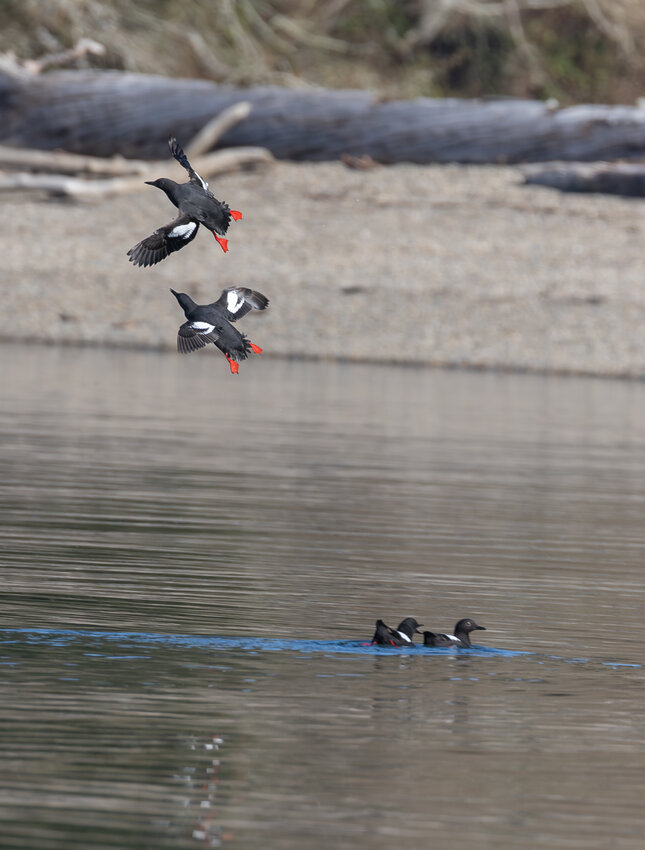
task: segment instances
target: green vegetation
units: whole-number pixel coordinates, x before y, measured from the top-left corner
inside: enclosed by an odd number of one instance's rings
[[[526,27],[527,37],[538,48],[544,70],[542,93],[559,99],[578,102],[611,99],[611,79],[622,75],[627,58],[612,39],[596,27],[592,20],[577,6],[566,9],[556,9],[542,15],[531,16]]]
[[[200,77],[235,84],[277,84],[375,88],[387,96],[441,95],[460,96],[505,95],[558,98],[563,103],[586,101],[632,102],[645,91],[645,4],[638,0],[447,0],[283,0],[194,0],[184,4],[163,0],[0,0],[0,51],[25,60],[70,48],[82,37],[95,39],[106,47],[105,55],[86,57],[79,63],[151,73]]]

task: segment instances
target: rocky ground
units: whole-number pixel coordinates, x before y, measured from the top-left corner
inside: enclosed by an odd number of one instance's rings
[[[126,346],[175,347],[177,326],[184,319],[168,287],[188,292],[199,302],[214,300],[224,286],[239,284],[259,289],[272,300],[268,312],[245,317],[240,327],[271,356],[341,358],[459,366],[636,376],[645,374],[645,265],[645,204],[641,201],[593,195],[560,195],[544,188],[523,186],[520,171],[511,168],[401,165],[354,171],[340,164],[275,164],[265,169],[220,177],[210,183],[216,195],[244,213],[243,221],[231,224],[227,256],[203,229],[193,243],[152,269],[134,268],[125,257],[128,248],[174,215],[168,200],[154,187],[142,186],[142,192],[89,205],[4,195],[0,210],[3,251],[3,338],[42,342],[72,342]]]

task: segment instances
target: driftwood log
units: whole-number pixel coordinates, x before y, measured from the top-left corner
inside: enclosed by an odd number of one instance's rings
[[[51,195],[69,197],[80,201],[99,200],[103,198],[142,190],[146,180],[151,180],[170,175],[180,182],[185,174],[177,163],[165,161],[153,165],[146,163],[147,169],[135,177],[121,176],[90,180],[62,173],[46,174],[19,173],[0,177],[0,192],[19,190],[32,190],[45,192]],[[230,172],[247,165],[269,164],[274,159],[266,149],[249,147],[216,151],[193,160],[192,165],[202,177],[209,178],[218,174]],[[127,167],[122,172],[127,175]]]
[[[565,192],[580,192],[613,194],[630,197],[645,197],[645,163],[553,163],[546,167],[534,167],[523,171],[525,184],[541,185]]]
[[[473,101],[450,99],[383,100],[368,92],[269,88],[237,89],[197,80],[171,79],[112,71],[57,71],[38,75],[0,75],[0,144],[50,150],[59,148],[74,153],[108,157],[115,154],[135,158],[160,158],[165,154],[168,137],[175,134],[180,141],[193,138],[211,118],[238,101],[247,101],[253,106],[249,117],[223,134],[220,146],[265,146],[277,157],[299,160],[330,160],[344,156],[371,157],[379,163],[412,162],[512,163],[557,160],[577,161],[645,157],[645,111],[634,107],[587,105],[558,109],[541,102],[509,99]]]
[[[0,169],[22,170],[37,172],[52,172],[59,174],[114,176],[145,174],[150,171],[150,161],[136,160],[127,160],[119,156],[108,158],[83,155],[58,151],[53,152],[38,150],[16,148],[0,145]]]
[[[183,168],[172,158],[157,162],[124,159],[120,156],[105,158],[55,151],[47,151],[0,146],[0,168],[10,168],[12,173],[0,177],[0,191],[29,190],[43,191],[52,195],[71,197],[77,200],[98,200],[104,197],[141,190],[146,180],[154,180],[160,172],[181,181],[184,174]],[[249,102],[240,102],[226,109],[206,124],[186,147],[194,168],[205,178],[249,165],[267,164],[273,161],[271,153],[264,148],[240,147],[207,153],[209,147],[218,141],[221,135],[250,114],[251,108]],[[104,179],[87,179],[78,175],[98,176]]]

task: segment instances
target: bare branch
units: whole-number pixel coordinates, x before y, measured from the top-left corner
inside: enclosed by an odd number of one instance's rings
[[[533,44],[531,44],[526,35],[522,21],[519,0],[504,0],[505,9],[508,26],[512,36],[519,48],[526,58],[531,74],[536,82],[540,83],[544,83],[546,76],[540,64],[539,53]]]
[[[58,174],[81,174],[119,176],[142,174],[146,173],[150,167],[150,163],[140,160],[128,159],[118,156],[110,158],[96,157],[56,151],[48,151],[0,146],[0,168],[6,167],[27,169],[39,172],[52,172]]]
[[[358,49],[357,45],[353,45],[346,41],[310,31],[302,21],[297,21],[284,15],[277,14],[272,17],[270,22],[273,27],[283,32],[294,41],[299,42],[307,46],[338,53],[346,54]]]
[[[243,147],[229,148],[209,153],[196,160],[196,169],[202,176],[211,176],[222,173],[227,173],[250,164],[271,164],[275,159],[268,149],[261,147],[250,147]]]
[[[583,0],[583,2],[588,14],[597,27],[610,38],[619,44],[626,53],[631,53],[634,49],[634,43],[632,35],[629,29],[623,24],[618,24],[608,18],[598,0]],[[616,4],[620,14],[621,8],[621,4]]]
[[[23,63],[25,70],[31,73],[37,74],[49,67],[55,66],[68,65],[80,58],[89,55],[101,56],[105,54],[106,48],[98,42],[92,39],[86,38],[81,38],[73,48],[57,53],[46,55],[37,60],[27,60]]]
[[[225,109],[205,125],[196,135],[185,148],[186,155],[191,158],[197,157],[210,150],[221,137],[233,127],[248,117],[252,110],[251,104],[247,101],[241,101]]]
[[[83,200],[98,199],[135,190],[142,184],[141,178],[125,177],[120,177],[108,179],[90,180],[58,174],[40,174],[21,173],[0,178],[0,191],[25,190],[43,191],[55,196],[63,196]]]
[[[231,75],[231,68],[223,62],[214,54],[213,50],[205,41],[203,37],[200,33],[193,31],[189,31],[183,37],[189,46],[196,61],[201,67],[212,79],[220,81],[227,80]]]
[[[153,179],[157,177],[160,170],[169,168],[167,162],[161,163],[147,163],[147,171],[135,177],[115,177],[108,179],[89,180],[57,174],[48,175],[21,173],[0,178],[0,191],[25,190],[45,191],[53,195],[69,197],[82,201],[97,200],[111,196],[142,190],[146,178]],[[238,147],[210,153],[194,161],[194,167],[206,178],[219,173],[228,172],[250,164],[267,164],[273,161],[272,155],[265,148],[253,147]]]
[[[436,38],[451,17],[458,14],[477,19],[496,18],[507,21],[511,34],[536,71],[536,51],[527,39],[519,16],[524,9],[538,11],[577,5],[573,0],[420,0],[420,13],[418,26],[409,32],[403,42],[408,49],[429,44]],[[624,15],[624,4],[616,1],[610,5],[604,3],[600,0],[581,0],[582,6],[599,29],[628,52],[633,50],[633,39],[627,27],[621,22]],[[612,15],[608,13],[607,9],[612,9]]]

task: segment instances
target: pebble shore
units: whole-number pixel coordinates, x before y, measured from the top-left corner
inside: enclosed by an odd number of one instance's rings
[[[361,170],[335,163],[309,164],[277,163],[259,170],[226,175],[210,181],[215,195],[244,213],[243,221],[231,224],[227,256],[203,227],[194,242],[152,269],[133,268],[125,254],[132,245],[175,216],[163,193],[143,184],[141,192],[90,204],[5,195],[0,212],[3,241],[3,338],[39,342],[175,348],[177,327],[184,319],[168,287],[187,292],[198,302],[214,301],[223,287],[238,284],[258,289],[272,300],[268,312],[247,316],[239,325],[270,356],[309,357],[620,376],[645,376],[645,202],[600,195],[562,195],[543,188],[523,185],[520,169],[503,167],[419,166],[405,164]]]

